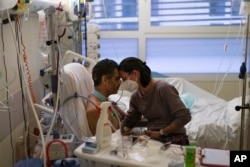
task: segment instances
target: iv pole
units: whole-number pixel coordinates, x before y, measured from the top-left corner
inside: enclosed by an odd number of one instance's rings
[[[241,116],[241,120],[240,137],[240,147],[239,145],[240,150],[243,150],[244,143],[244,139],[245,121],[245,109],[250,109],[249,104],[245,104],[246,98],[246,87],[247,83],[246,70],[247,72],[246,66],[248,54],[248,47],[249,29],[249,16],[248,12],[246,12],[247,14],[246,24],[245,41],[244,62],[242,64],[241,68],[240,66],[240,71],[239,78],[242,79],[243,79],[242,98],[242,101],[241,106],[236,106],[235,109],[237,111],[242,110]],[[245,6],[247,4],[243,4],[245,10],[246,9]]]
[[[244,136],[245,120],[245,110],[246,106],[245,108],[246,91],[247,78],[246,75],[246,67],[241,67],[244,68],[243,75],[243,80],[242,97],[242,105],[243,107],[241,109],[241,126],[240,143],[240,150],[243,150],[244,140]],[[243,66],[246,66],[247,61],[248,49],[248,38],[249,34],[248,36],[249,28],[249,15],[247,15],[246,31],[245,44],[244,59],[245,57],[244,61]]]
[[[50,59],[52,66],[52,76],[51,80],[52,92],[53,101],[53,105],[54,107],[57,100],[57,67],[55,51],[56,51],[55,44],[57,41],[56,42],[54,38],[55,36],[55,31],[54,27],[53,16],[55,12],[55,8],[52,6],[51,5],[48,12],[49,18],[49,30],[50,28],[49,34],[51,49],[51,54]]]

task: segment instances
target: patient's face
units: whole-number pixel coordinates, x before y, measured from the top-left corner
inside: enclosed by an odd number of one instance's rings
[[[107,88],[109,92],[109,94],[113,94],[117,93],[121,83],[121,79],[119,73],[117,69],[116,68],[113,75],[110,79],[109,77],[109,81],[108,88]]]

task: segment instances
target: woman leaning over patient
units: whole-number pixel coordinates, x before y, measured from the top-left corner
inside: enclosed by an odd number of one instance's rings
[[[119,71],[120,75],[123,80],[132,80],[138,84],[138,89],[134,91],[131,97],[130,101],[129,108],[125,117],[121,131],[122,135],[126,135],[131,133],[131,129],[135,127],[137,123],[141,120],[142,116],[148,120],[147,125],[147,129],[144,133],[152,139],[158,140],[164,142],[171,142],[172,144],[187,145],[189,144],[188,137],[184,126],[191,120],[191,116],[189,110],[185,106],[181,100],[178,92],[173,85],[170,84],[163,80],[156,80],[151,77],[151,70],[146,64],[146,63],[137,58],[133,57],[123,59],[119,65]]]

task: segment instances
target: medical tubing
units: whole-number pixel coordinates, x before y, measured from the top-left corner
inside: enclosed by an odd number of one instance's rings
[[[101,110],[99,106],[89,98],[83,95],[79,95],[76,91],[74,94],[74,95],[67,98],[63,101],[63,105],[71,99],[74,98],[80,97],[85,99],[95,106],[98,111],[100,111]]]
[[[221,90],[223,86],[223,81],[224,83],[225,79],[227,76],[230,69],[230,67],[233,63],[235,61],[231,60],[233,59],[231,58],[229,66],[227,69],[226,73],[222,76],[224,77],[220,77],[221,79],[220,83],[219,84],[217,88],[217,84],[218,78],[219,77],[217,73],[216,80],[212,93],[212,94],[217,95],[218,95]],[[237,36],[237,41],[239,38],[241,30],[239,30]],[[218,67],[221,67],[221,65],[223,61],[221,60],[220,66]],[[218,73],[219,71],[220,68],[218,68]],[[242,43],[243,39],[242,41],[241,39],[241,45]],[[233,55],[232,53],[231,55]]]
[[[115,117],[117,118],[119,125],[119,129],[121,127],[121,123],[120,118],[117,111],[114,109],[113,111],[115,115]],[[112,126],[110,126],[115,128],[112,129],[117,130],[117,129],[112,125],[114,124],[111,123]]]
[[[55,93],[56,93],[56,103],[55,101],[54,106],[55,104],[53,117],[52,119],[50,128],[49,126],[49,131],[47,132],[47,136],[45,141],[47,142],[49,140],[50,134],[54,125],[56,118],[59,105],[60,89],[60,80],[59,69],[61,68],[59,68],[61,64],[60,61],[59,56],[60,58],[61,52],[60,47],[58,42],[56,42],[58,52],[57,57],[56,68],[55,72],[56,70],[56,75],[53,75],[51,79],[52,79],[52,92]],[[53,39],[56,38],[56,32],[55,35],[53,38]],[[51,31],[53,31],[52,29]]]
[[[53,140],[49,142],[46,148],[46,154],[48,167],[51,167],[51,165],[49,153],[49,149],[51,145],[51,144],[56,143],[60,143],[64,148],[65,153],[65,157],[68,158],[68,147],[67,146],[62,140],[58,139],[53,139]]]
[[[8,59],[5,59],[6,55],[5,57],[4,48],[3,50],[3,57],[4,61],[3,59],[4,64],[3,62],[4,66],[4,70],[3,69],[2,71],[4,71],[4,74],[5,74],[3,78],[5,78],[5,83],[4,83],[1,82],[0,86],[1,84],[0,93],[2,90],[2,87],[6,92],[6,96],[7,94],[6,100],[6,104],[4,103],[5,102],[0,100],[0,112],[3,111],[9,111],[10,107],[9,106],[9,95],[10,93],[9,88],[8,79],[6,76],[7,76],[6,61]],[[14,73],[15,75],[16,77],[16,73]],[[14,79],[16,78],[15,76]],[[0,70],[1,71],[1,69]]]
[[[106,5],[104,1],[105,0],[102,0],[101,2],[102,8],[103,6],[104,16],[106,18],[108,18],[107,15]],[[112,39],[112,48],[114,49],[114,53],[118,60],[119,60],[119,58],[116,50],[114,44],[113,40]],[[109,37],[112,37],[111,32],[109,27],[108,29],[108,33]],[[109,21],[105,22],[108,28],[109,26],[108,27],[109,22],[107,22]]]
[[[220,85],[219,83],[219,87],[215,93],[215,95],[218,95],[221,90],[223,86],[223,82],[224,82],[228,73],[230,69],[231,64],[235,61],[233,61],[231,59],[231,63],[227,70],[227,73],[225,73],[221,80]],[[238,34],[239,36],[240,34],[240,30]]]
[[[38,128],[40,132],[41,136],[42,145],[44,156],[43,160],[44,166],[45,167],[46,167],[46,160],[45,151],[46,151],[45,147],[45,143],[44,138],[42,134],[43,131],[42,130],[40,122],[38,116],[34,107],[30,93],[30,89],[29,88],[25,77],[23,77],[24,83],[25,87],[26,85],[28,99],[31,105],[31,108],[35,118],[36,123],[37,121]],[[9,24],[11,28],[12,35],[14,39],[15,42],[15,34],[14,31],[10,17],[9,11],[7,8],[6,12],[7,10],[7,15],[9,22]],[[20,52],[18,50],[17,44],[18,43],[14,42],[15,44],[16,49],[18,53],[19,62],[20,62],[23,66],[22,61],[20,57]],[[21,73],[24,73],[23,68],[19,68],[21,69]]]
[[[12,69],[14,74],[13,79],[10,80],[9,78],[8,81],[10,82],[6,83],[2,83],[1,81],[0,92],[2,91],[3,88],[8,94],[10,94],[11,99],[13,100],[13,95],[11,95],[10,90],[9,91],[8,86],[15,82],[15,80],[17,77],[17,75],[14,68],[10,65],[7,67],[11,67],[11,69]],[[2,105],[5,106],[4,104],[2,104],[4,103],[0,101],[0,105]],[[3,50],[3,57],[5,57],[5,53]],[[5,61],[9,63],[7,58],[6,60],[5,58]],[[9,107],[10,106],[6,106],[7,107],[6,109],[10,108]],[[3,70],[1,69],[0,69],[1,72]]]
[[[26,54],[26,50],[25,46],[23,42],[22,34],[22,32],[20,36],[21,42],[22,47],[23,45],[23,57],[24,65],[28,79],[28,83],[32,98],[34,104],[35,102],[36,104],[36,99],[34,91],[32,84],[32,80],[30,71],[28,62],[28,58]],[[19,22],[19,18],[17,14],[16,17],[16,18],[19,29],[21,32],[21,27]]]
[[[222,88],[223,84],[224,81],[230,69],[230,68],[227,69],[227,73],[225,73],[223,77],[219,77],[221,78],[221,80],[218,87],[217,86],[217,82],[220,82],[218,81],[219,75],[219,71],[221,66],[223,62],[223,59],[221,59],[220,64],[217,71],[218,71],[217,76],[216,74],[216,79],[215,84],[213,89],[212,94],[217,95],[218,95]],[[242,24],[240,24],[240,30],[238,32],[236,40],[237,39],[238,41],[242,27]],[[231,64],[230,63],[229,68],[230,66],[232,63]],[[231,55],[233,55],[232,53]],[[241,43],[242,45],[242,42]],[[231,61],[232,62],[232,59]]]
[[[57,69],[57,74],[56,74],[58,78],[57,79],[57,89],[56,98],[56,102],[53,104],[55,105],[54,110],[53,119],[52,117],[51,125],[48,132],[47,133],[46,139],[45,142],[47,143],[49,139],[50,135],[51,132],[54,125],[54,121],[55,122],[58,109],[59,102],[60,92],[60,79],[58,70]],[[59,60],[57,61],[59,62]],[[59,64],[61,63],[57,63]]]
[[[121,123],[118,111],[113,107],[112,106],[115,116],[117,117],[119,125],[119,128],[121,128]],[[121,94],[119,98],[117,98],[119,99],[113,102],[118,103],[120,100],[123,94],[123,88],[121,91]],[[117,130],[114,126],[112,125],[114,124],[110,124],[113,126],[110,126],[115,128],[112,129]],[[111,104],[112,104],[112,103],[111,102]],[[110,123],[111,123],[111,122],[110,121]]]
[[[13,139],[12,124],[11,114],[10,111],[10,107],[8,107],[9,105],[9,91],[7,91],[6,92],[6,102],[7,110],[5,111],[8,111],[9,122],[10,134],[10,140],[12,155],[12,162],[14,165],[14,155],[13,157],[15,150],[14,152]],[[3,56],[3,61],[4,71],[3,69],[5,76],[2,78],[6,78],[4,79],[5,83],[9,82],[8,81],[8,73],[6,63],[6,57],[4,53]],[[2,45],[3,50],[3,54],[5,50],[3,38],[3,29],[1,29],[1,34],[3,46]],[[8,87],[10,86],[6,85],[6,89],[8,90],[10,88]],[[0,99],[0,104],[5,104],[1,102],[1,101]],[[1,112],[2,108],[2,106],[0,109]],[[3,28],[2,25],[1,28]]]
[[[121,94],[119,98],[117,98],[119,99],[114,102],[117,103],[118,103],[122,97],[123,93],[123,91],[125,90],[121,89]]]
[[[23,47],[23,56],[24,66],[26,70],[26,73],[28,77],[28,82],[31,93],[31,98],[32,96],[33,103],[36,103],[36,99],[34,91],[32,84],[31,74],[29,68],[28,62],[28,58],[26,54],[25,46],[23,42],[22,32],[20,24],[20,21],[18,15],[16,15],[16,20],[20,33],[21,31],[20,36],[21,44]],[[26,136],[28,136],[28,131],[26,131],[24,136],[24,143],[26,147],[27,145],[27,140]],[[27,154],[27,149],[25,149],[25,154],[27,158],[28,152]],[[28,123],[29,125],[29,122]]]

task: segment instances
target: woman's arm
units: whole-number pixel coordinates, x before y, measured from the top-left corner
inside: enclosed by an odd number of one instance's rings
[[[126,114],[126,112],[125,112],[119,108],[120,107],[116,104],[118,103],[112,102],[112,106],[115,110],[115,112],[116,110],[119,115],[119,117],[121,121],[125,118]]]

